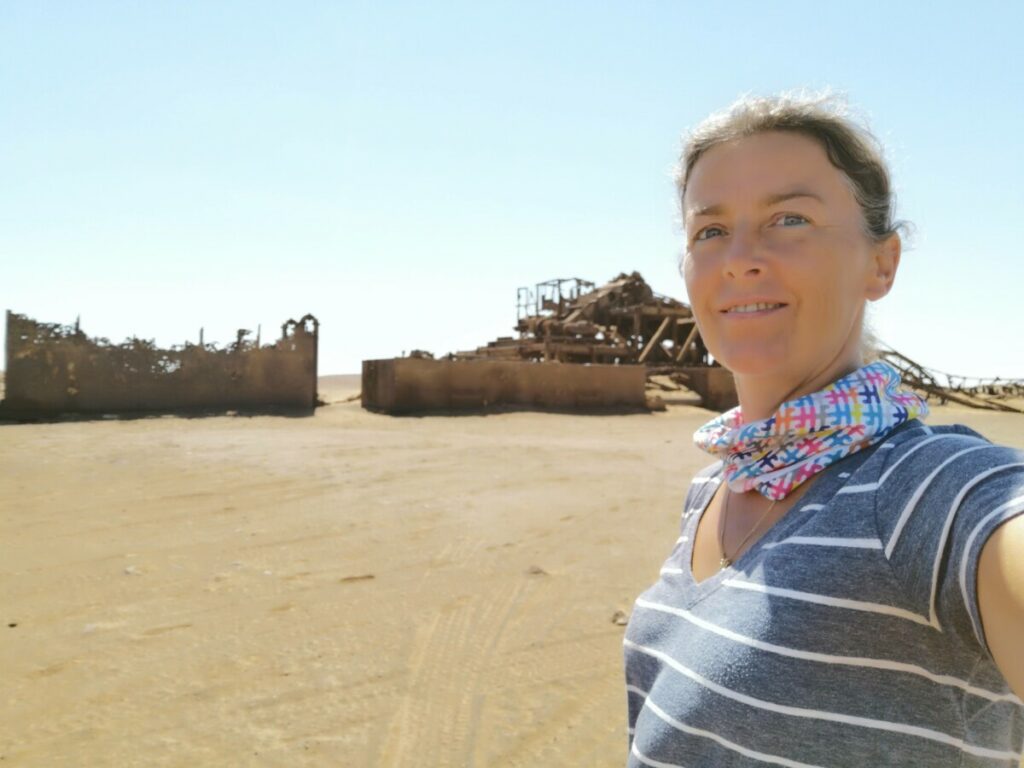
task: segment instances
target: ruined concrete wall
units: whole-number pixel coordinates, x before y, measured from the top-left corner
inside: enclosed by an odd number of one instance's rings
[[[427,411],[468,410],[500,405],[561,409],[584,409],[644,408],[645,404],[645,372],[643,366],[588,365],[488,360],[432,360],[411,358],[364,361],[362,371],[362,403],[365,408],[395,413]]]
[[[244,339],[247,332],[240,331],[237,341],[225,350],[206,344],[160,349],[147,340],[133,339],[118,345],[87,337],[79,328],[42,323],[8,311],[4,412],[21,415],[227,408],[315,408],[316,397],[318,323],[312,316],[286,323],[277,344],[262,346]]]
[[[682,374],[687,387],[700,395],[702,406],[712,410],[723,412],[732,408],[738,404],[738,398],[732,373],[727,369],[717,366],[712,367],[698,366],[679,368],[678,372]]]

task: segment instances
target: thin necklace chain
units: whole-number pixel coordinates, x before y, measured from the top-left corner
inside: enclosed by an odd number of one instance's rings
[[[729,505],[730,491],[727,485],[725,487],[725,496],[722,514],[720,518],[719,533],[719,547],[721,555],[720,562],[720,568],[724,568],[730,566],[733,560],[727,556],[725,548],[725,531],[726,529]],[[771,502],[767,509],[748,532],[734,550],[734,552],[741,552],[744,546],[750,537],[760,526],[771,512],[778,500],[776,499]]]

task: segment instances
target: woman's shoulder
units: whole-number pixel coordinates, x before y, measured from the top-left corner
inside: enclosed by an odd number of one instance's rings
[[[997,444],[965,425],[927,426],[918,422],[897,431],[873,453],[870,470],[838,493],[858,511],[873,510],[879,547],[904,588],[908,607],[936,627],[951,626],[966,643],[982,642],[975,587],[978,562],[985,543],[999,525],[1024,512],[1024,450]]]
[[[684,505],[684,514],[696,507],[703,506],[704,502],[713,495],[716,488],[721,483],[724,464],[720,459],[702,468],[694,475],[687,490]]]
[[[718,460],[698,470],[691,481],[691,485],[701,485],[709,483],[715,483],[720,481],[724,465],[723,461]]]
[[[963,424],[929,425],[917,419],[912,419],[896,429],[883,441],[882,445],[899,446],[933,438],[944,439],[950,437],[959,437],[980,440],[990,442],[982,435],[973,429]]]
[[[1004,460],[1024,461],[1024,451],[1013,447],[996,444],[970,427],[960,424],[930,426],[914,419],[895,431],[878,446],[875,467],[882,476],[896,480],[903,479],[909,481],[922,474],[926,476],[938,470],[949,468],[954,475],[960,470],[968,471],[978,465],[994,465]]]
[[[834,500],[845,514],[872,512],[888,556],[905,531],[921,526],[943,533],[954,518],[966,519],[981,516],[1024,493],[1024,451],[992,442],[971,428],[961,424],[931,426],[915,420],[903,425],[857,460],[852,461],[847,479],[839,482]]]
[[[907,532],[921,531],[946,538],[955,520],[969,530],[982,520],[994,519],[994,513],[1009,511],[1008,502],[1024,500],[1024,450],[996,444],[974,430],[961,424],[934,426],[914,422],[895,432],[880,445],[853,484],[839,491],[870,499],[887,555],[893,554],[897,542],[906,540]]]

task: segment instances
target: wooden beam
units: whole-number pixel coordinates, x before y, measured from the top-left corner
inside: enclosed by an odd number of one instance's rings
[[[648,356],[667,328],[672,318],[670,317],[665,317],[655,333],[648,342],[638,358],[638,363],[644,363]]]
[[[683,356],[693,341],[698,331],[695,321],[693,327],[690,331],[675,357],[675,362],[680,362]]]

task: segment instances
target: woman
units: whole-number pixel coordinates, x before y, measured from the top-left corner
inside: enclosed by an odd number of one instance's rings
[[[993,445],[966,427],[926,427],[927,407],[884,362],[865,365],[861,354],[864,305],[886,295],[894,283],[901,248],[887,169],[873,140],[827,99],[780,98],[744,100],[698,127],[684,147],[678,181],[687,244],[682,269],[701,335],[712,355],[734,373],[740,406],[697,431],[696,443],[720,460],[693,479],[685,503],[681,534],[656,583],[638,598],[625,637],[631,766],[1018,766],[1024,734],[1024,511],[1024,452]]]

